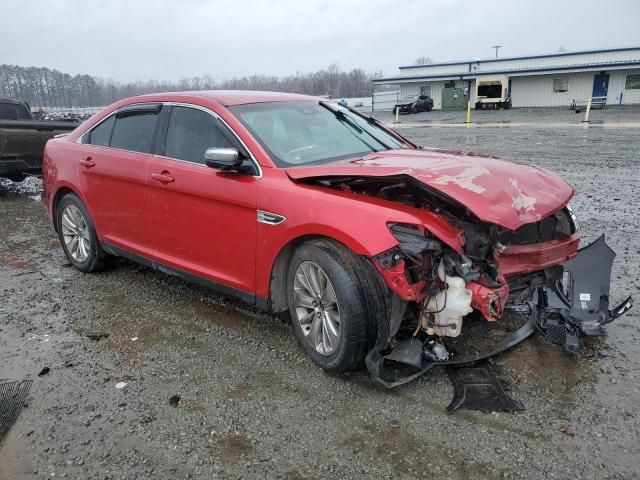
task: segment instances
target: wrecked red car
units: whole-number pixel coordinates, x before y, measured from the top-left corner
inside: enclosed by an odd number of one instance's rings
[[[131,98],[115,103],[68,135],[48,141],[44,154],[43,171],[47,211],[69,261],[82,272],[99,271],[111,256],[120,256],[213,288],[270,312],[290,315],[298,342],[318,366],[328,370],[345,371],[366,365],[376,381],[390,387],[413,379],[435,365],[463,363],[490,356],[512,346],[537,330],[572,353],[580,348],[580,336],[603,334],[604,326],[632,307],[630,298],[617,307],[609,309],[610,273],[614,254],[602,239],[580,250],[578,224],[569,204],[575,190],[555,174],[543,168],[459,152],[420,148],[376,120],[335,103],[307,96],[262,92],[214,91],[159,94]],[[478,328],[499,328],[509,311],[522,320],[511,325],[509,333],[491,345],[480,348]],[[471,348],[465,351],[456,341],[464,337]]]

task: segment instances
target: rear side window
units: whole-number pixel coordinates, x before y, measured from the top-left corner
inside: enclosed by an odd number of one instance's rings
[[[123,115],[116,115],[114,128],[111,136],[110,147],[115,148],[144,153],[151,153],[152,138],[155,127],[157,116],[157,112],[141,111],[133,111]]]
[[[109,146],[110,140],[114,125],[115,121],[115,116],[112,116],[105,120],[93,129],[90,133],[87,143],[92,145],[103,146]]]
[[[172,108],[171,114],[167,130],[164,155],[168,157],[203,164],[205,151],[210,148],[228,148],[233,146],[221,132],[216,118],[209,114],[198,109],[177,106]]]

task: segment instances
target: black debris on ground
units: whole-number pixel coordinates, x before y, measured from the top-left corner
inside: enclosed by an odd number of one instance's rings
[[[24,405],[32,384],[32,380],[25,380],[21,381],[0,384],[0,446],[16,421]]]
[[[473,365],[448,368],[448,374],[454,388],[454,396],[446,411],[451,414],[460,409],[475,410],[486,412],[512,412],[525,410],[523,404],[511,397],[511,388],[508,382],[498,377],[490,361],[483,361]]]

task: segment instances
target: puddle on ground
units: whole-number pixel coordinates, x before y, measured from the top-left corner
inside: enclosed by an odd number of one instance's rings
[[[489,464],[481,463],[467,458],[460,452],[448,447],[434,440],[434,435],[427,441],[417,438],[397,422],[392,422],[387,426],[365,425],[340,439],[339,444],[350,448],[356,453],[365,453],[390,465],[393,470],[394,478],[406,479],[425,478],[446,474],[449,478],[463,479],[472,478],[503,478],[503,472],[499,471]]]
[[[597,339],[584,346],[580,355],[571,355],[565,352],[562,347],[552,345],[546,342],[542,336],[535,334],[516,348],[498,357],[498,363],[510,371],[510,376],[515,384],[527,382],[527,389],[532,389],[531,384],[542,395],[553,398],[553,410],[562,418],[566,418],[576,403],[574,396],[576,388],[580,385],[589,383],[595,384],[597,377],[597,362],[585,354],[590,350],[598,349]]]

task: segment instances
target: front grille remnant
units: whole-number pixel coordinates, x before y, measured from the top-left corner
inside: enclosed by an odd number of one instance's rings
[[[23,380],[23,381],[0,384],[0,446],[17,419],[22,409],[32,384],[32,380]]]

